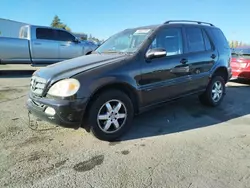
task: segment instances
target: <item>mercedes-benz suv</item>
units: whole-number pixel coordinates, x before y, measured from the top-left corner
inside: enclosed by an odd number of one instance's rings
[[[86,126],[98,139],[110,141],[119,138],[131,127],[133,116],[158,105],[179,98],[194,94],[198,95],[201,102],[206,105],[215,106],[220,104],[226,91],[225,85],[231,77],[231,70],[230,66],[231,52],[222,30],[210,23],[182,20],[174,20],[157,25],[127,29],[112,36],[107,40],[91,54],[68,60],[43,68],[35,72],[32,77],[29,98],[27,102],[28,111],[35,116],[62,126],[71,127]]]

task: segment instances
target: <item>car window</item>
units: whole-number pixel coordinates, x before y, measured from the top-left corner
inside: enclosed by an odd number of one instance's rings
[[[58,41],[74,41],[75,37],[69,33],[61,30],[56,30],[56,37]]]
[[[149,48],[151,49],[156,48],[164,48],[167,52],[167,56],[182,54],[183,53],[182,34],[181,29],[179,28],[167,28],[169,29],[164,29],[159,32],[156,36]]]
[[[224,45],[224,47],[229,48],[229,45],[225,36],[221,30],[217,28],[213,29],[212,30],[212,31],[215,37],[215,40],[220,44]]]
[[[54,30],[45,28],[37,28],[36,31],[36,38],[39,39],[51,40],[55,40]]]
[[[211,42],[210,41],[206,32],[204,30],[203,32],[203,36],[205,44],[205,46],[207,51],[212,50]]]
[[[200,28],[196,28],[192,27],[193,28],[186,28],[186,32],[187,44],[189,52],[198,52],[205,51],[205,44],[203,39],[202,30]]]

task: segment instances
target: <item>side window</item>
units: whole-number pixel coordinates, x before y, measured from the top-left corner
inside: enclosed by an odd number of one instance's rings
[[[213,50],[212,49],[211,43],[206,32],[204,30],[203,32],[203,36],[205,44],[205,45],[207,51]]]
[[[170,28],[168,29],[164,29],[159,32],[152,43],[149,48],[151,49],[156,48],[164,48],[167,52],[167,56],[182,54],[183,53],[182,34],[181,29],[179,28]]]
[[[200,52],[205,51],[205,46],[203,38],[202,31],[200,28],[186,28],[187,45],[188,47],[189,52]]]
[[[212,29],[212,31],[215,37],[215,40],[219,43],[223,45],[225,46],[223,47],[229,48],[229,45],[225,36],[221,30],[216,28],[217,29]]]
[[[53,30],[51,29],[41,28],[37,28],[36,31],[36,38],[39,39],[51,40],[55,40],[55,36]]]
[[[75,37],[69,33],[61,30],[56,30],[56,33],[57,37],[56,37],[58,41],[74,41]]]

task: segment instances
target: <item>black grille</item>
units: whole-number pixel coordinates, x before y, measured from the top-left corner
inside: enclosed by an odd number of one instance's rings
[[[33,76],[31,79],[30,88],[32,93],[33,93],[38,96],[42,96],[44,90],[46,85],[46,80],[44,78],[36,77],[38,76]]]

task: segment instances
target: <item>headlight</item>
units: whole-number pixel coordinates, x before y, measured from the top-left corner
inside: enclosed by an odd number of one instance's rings
[[[80,84],[78,80],[74,79],[66,79],[59,81],[56,83],[49,89],[48,94],[52,96],[64,97],[68,97],[73,95],[79,90],[80,86]]]

